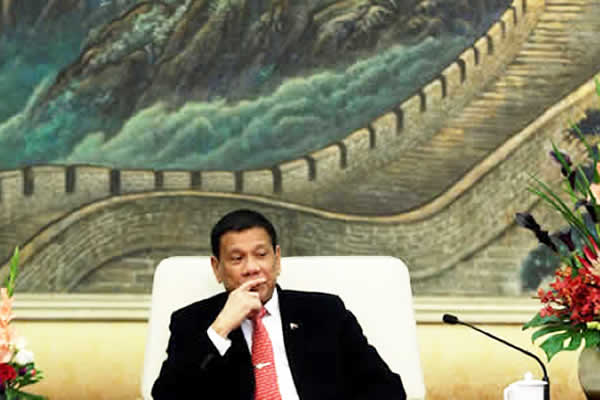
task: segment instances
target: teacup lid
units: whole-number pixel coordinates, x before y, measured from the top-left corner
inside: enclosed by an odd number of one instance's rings
[[[533,379],[533,374],[529,371],[524,374],[524,379],[513,383],[515,384],[525,386],[538,386],[547,384],[547,382],[542,380]]]

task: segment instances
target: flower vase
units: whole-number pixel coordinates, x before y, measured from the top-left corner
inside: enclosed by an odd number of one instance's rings
[[[600,346],[593,346],[595,347],[584,348],[581,352],[578,361],[578,374],[579,380],[587,400],[600,400]]]

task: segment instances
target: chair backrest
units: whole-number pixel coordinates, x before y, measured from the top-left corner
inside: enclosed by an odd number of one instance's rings
[[[283,257],[281,275],[278,280],[282,288],[325,292],[339,295],[347,306],[357,317],[369,342],[374,346],[392,370],[400,374],[409,400],[425,399],[425,389],[418,348],[410,282],[407,268],[401,260],[391,257],[361,256],[334,256],[330,257]],[[166,348],[168,341],[170,316],[173,311],[193,302],[220,293],[224,289],[216,281],[211,270],[209,257],[172,257],[162,261],[157,268],[154,277],[150,316],[141,388],[143,399],[150,400],[152,386],[159,373],[162,362],[166,357]]]

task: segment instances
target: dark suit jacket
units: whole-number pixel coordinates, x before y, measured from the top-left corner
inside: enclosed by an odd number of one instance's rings
[[[373,347],[369,345],[355,317],[347,310],[339,297],[328,294],[282,290],[278,287],[280,308],[286,352],[296,389],[301,400],[342,400],[361,399],[402,400],[406,397],[400,377],[391,371]],[[222,293],[211,298],[194,303],[173,313],[170,326],[171,334],[167,350],[168,356],[152,389],[154,400],[193,399],[208,399],[217,398],[221,400],[238,399],[253,400],[254,388],[254,378],[250,354],[240,327],[229,334],[232,344],[223,357],[219,353],[206,332],[225,304],[227,293]],[[289,323],[295,323],[298,328],[292,329]]]

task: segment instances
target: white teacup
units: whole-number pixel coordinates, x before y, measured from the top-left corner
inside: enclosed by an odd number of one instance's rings
[[[534,380],[531,373],[527,372],[524,376],[524,380],[514,382],[504,389],[504,400],[544,400],[544,389],[547,382],[540,380]]]

